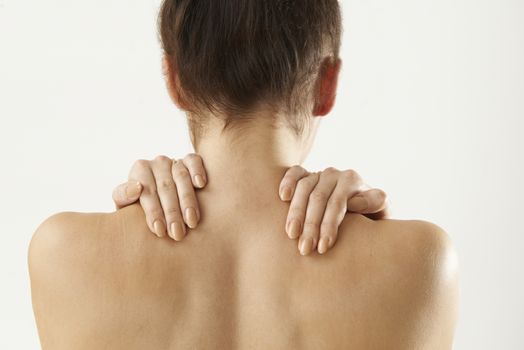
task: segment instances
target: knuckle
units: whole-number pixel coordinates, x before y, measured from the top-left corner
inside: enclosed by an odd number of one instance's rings
[[[189,153],[191,154],[186,155],[184,159],[188,161],[193,161],[198,159],[199,157],[198,155],[194,153]]]
[[[133,168],[145,168],[149,167],[150,162],[144,159],[138,159],[140,160],[136,160],[133,166]]]
[[[179,179],[183,179],[189,177],[188,169],[183,166],[178,166],[173,169],[173,174],[175,178]]]
[[[306,178],[302,178],[296,182],[296,190],[299,191],[303,188],[308,187],[308,181],[307,183]]]
[[[163,210],[157,207],[148,209],[147,212],[152,219],[153,219],[152,222],[157,219],[163,218],[164,214]]]
[[[359,181],[360,177],[356,171],[352,169],[347,169],[349,170],[345,170],[342,174],[342,177],[346,180],[350,182],[355,182]]]
[[[165,209],[165,214],[172,217],[175,216],[177,216],[181,214],[181,212],[178,208],[174,207],[169,207]]]
[[[290,221],[294,219],[296,219],[300,221],[303,221],[304,219],[303,209],[296,207],[290,209],[288,215]]]
[[[309,220],[305,220],[307,221],[304,224],[304,233],[318,233],[318,232],[320,228],[320,224],[317,222]]]
[[[316,172],[309,175],[308,177],[313,185],[316,185],[319,181],[321,173],[320,172]]]
[[[327,202],[329,196],[326,192],[318,190],[314,190],[310,195],[310,200],[312,201],[323,202]]]
[[[185,165],[180,161],[176,161],[176,160],[172,162],[172,169],[176,169],[185,168]]]
[[[183,193],[180,197],[181,202],[188,203],[193,202],[194,196],[190,193]]]
[[[156,184],[151,184],[149,185],[144,185],[143,188],[142,195],[147,197],[148,196],[155,196],[158,194]]]
[[[330,198],[330,200],[328,202],[328,206],[336,209],[339,211],[345,211],[347,208],[347,200],[343,198],[338,197],[336,198]]]
[[[170,190],[175,188],[174,182],[172,180],[168,179],[160,179],[157,186],[159,190]]]
[[[339,172],[338,171],[336,168],[332,167],[329,167],[327,168],[323,171],[323,174],[329,175],[333,175]]]
[[[158,163],[171,162],[172,160],[168,157],[164,155],[160,155],[156,157],[155,157],[153,161],[153,162]]]
[[[336,229],[337,225],[334,222],[330,221],[324,221],[321,225],[321,232],[323,236],[331,236]]]
[[[294,165],[287,171],[294,174],[299,174],[305,172],[305,169],[302,167],[298,165]]]
[[[298,181],[298,185],[302,186],[303,187],[311,187],[315,185],[318,181],[318,179],[317,174],[312,174],[303,178]]]

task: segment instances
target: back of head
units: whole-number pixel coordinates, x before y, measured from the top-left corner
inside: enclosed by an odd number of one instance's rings
[[[226,125],[249,118],[251,112],[263,106],[292,117],[287,118],[288,125],[298,134],[304,129],[305,118],[299,117],[311,108],[311,97],[314,90],[316,73],[322,68],[323,57],[338,58],[341,36],[341,15],[338,0],[164,0],[159,17],[159,29],[162,43],[170,70],[176,73],[182,96],[189,112],[209,111],[224,118]],[[190,118],[190,125],[196,127],[204,121]]]

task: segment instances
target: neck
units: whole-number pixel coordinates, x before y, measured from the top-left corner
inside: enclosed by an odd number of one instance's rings
[[[268,121],[272,119],[260,117],[253,121],[222,131],[221,122],[217,120],[210,122],[217,125],[207,125],[204,133],[195,146],[196,150],[203,159],[209,181],[207,187],[215,193],[221,194],[236,198],[244,196],[259,198],[278,198],[278,186],[284,174],[289,167],[302,163],[304,155],[304,142],[285,127],[275,127]],[[274,192],[268,189],[274,187]]]

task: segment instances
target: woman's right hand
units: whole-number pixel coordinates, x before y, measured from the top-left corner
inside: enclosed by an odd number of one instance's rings
[[[189,154],[184,159],[175,160],[165,156],[158,156],[153,161],[139,160],[134,163],[128,177],[128,181],[116,187],[113,192],[113,199],[118,209],[132,204],[139,201],[145,213],[149,229],[159,237],[163,237],[167,234],[176,241],[181,241],[187,233],[187,227],[195,229],[200,219],[200,212],[194,189],[204,188],[207,182],[207,177],[201,157],[195,154]]]

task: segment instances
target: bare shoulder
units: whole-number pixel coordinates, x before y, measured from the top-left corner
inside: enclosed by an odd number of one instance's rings
[[[31,287],[32,303],[42,347],[65,348],[66,343],[73,348],[82,348],[75,341],[81,328],[88,321],[73,322],[70,315],[75,314],[79,315],[84,314],[89,302],[84,302],[93,297],[93,286],[97,285],[97,265],[95,257],[97,249],[93,244],[98,231],[105,220],[105,214],[87,214],[64,212],[52,216],[45,220],[36,230],[29,246],[28,258]],[[63,337],[63,329],[72,335]]]
[[[79,291],[86,292],[93,285],[99,284],[100,279],[115,253],[112,249],[113,244],[119,235],[119,227],[114,214],[62,212],[51,216],[41,223],[33,235],[28,251],[28,261],[34,310],[38,320],[40,306],[45,308],[59,302],[72,300],[73,294]]]
[[[367,261],[366,270],[373,273],[373,294],[380,299],[382,303],[388,305],[381,310],[384,330],[383,335],[393,331],[390,338],[401,343],[388,348],[410,348],[414,346],[418,349],[451,349],[456,320],[458,292],[458,270],[456,254],[450,237],[443,228],[431,222],[420,220],[386,220],[372,221],[360,216],[358,227],[363,228],[359,234],[361,237],[359,246],[366,253],[360,257]]]
[[[89,254],[93,253],[99,250],[102,246],[99,242],[100,238],[105,234],[107,239],[111,240],[111,237],[116,235],[119,228],[114,215],[115,214],[62,212],[51,216],[41,223],[33,235],[32,239],[29,246],[29,261],[30,271],[40,268],[40,267],[61,261],[66,261],[71,263],[75,260],[82,260],[88,258]]]
[[[456,302],[458,286],[458,265],[456,253],[453,243],[448,233],[441,227],[436,224],[422,220],[383,220],[376,223],[377,228],[383,235],[388,255],[398,268],[398,278],[404,279],[409,289],[400,292],[414,302],[419,300],[421,307],[435,307],[439,309],[438,305],[451,304]]]
[[[29,248],[28,257],[30,273],[39,273],[46,269],[72,269],[77,273],[86,272],[86,269],[97,269],[117,259],[125,259],[126,255],[138,252],[143,239],[148,239],[150,235],[139,234],[148,229],[143,218],[143,212],[137,204],[113,213],[86,213],[64,212],[53,215],[45,220],[37,229],[32,238]]]
[[[91,251],[92,247],[87,242],[96,236],[99,229],[107,214],[94,214],[67,212],[62,212],[51,216],[42,222],[34,233],[29,246],[29,262],[30,272],[41,272],[46,266],[57,262],[62,259],[69,261],[72,259],[80,258]]]
[[[451,238],[445,230],[436,224],[422,220],[379,220],[374,223],[375,229],[379,231],[384,240],[392,250],[392,253],[399,259],[406,259],[406,263],[415,268],[426,267],[433,270],[437,273],[452,269],[456,266],[456,259],[455,252]]]
[[[377,257],[384,261],[395,264],[398,268],[413,269],[419,269],[425,267],[431,269],[436,273],[452,269],[456,266],[455,252],[451,238],[443,228],[431,222],[420,220],[396,220],[390,219],[373,221],[359,214],[347,214],[345,219],[340,228],[341,237],[347,244],[356,246],[368,256]]]
[[[144,270],[152,267],[142,262],[147,259],[151,260],[150,256],[144,254],[155,254],[155,243],[161,241],[143,232],[147,227],[144,221],[142,211],[135,207],[113,213],[80,213],[66,212],[53,215],[44,221],[38,228],[34,234],[29,247],[28,258],[33,308],[43,348],[67,348],[71,349],[98,348],[95,344],[84,343],[86,339],[102,339],[105,335],[100,333],[100,329],[111,330],[111,326],[116,316],[110,312],[115,309],[115,302],[121,298],[123,291],[133,293],[140,284],[139,277],[145,275]],[[149,239],[153,244],[144,246],[143,242]]]

